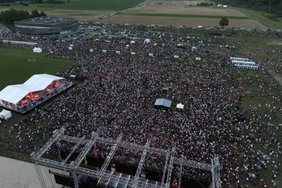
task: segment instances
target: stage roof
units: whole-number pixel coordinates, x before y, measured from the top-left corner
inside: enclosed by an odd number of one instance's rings
[[[24,84],[10,85],[6,87],[1,91],[0,92],[0,100],[1,100],[14,104],[16,104],[28,94],[31,92],[33,92],[43,90],[50,84],[54,81],[64,79],[64,78],[51,75],[47,74],[36,74],[38,75],[34,75],[25,82]]]

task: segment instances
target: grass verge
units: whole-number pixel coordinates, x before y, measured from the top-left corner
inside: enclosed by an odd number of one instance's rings
[[[70,65],[72,61],[62,59],[58,59],[47,57],[44,53],[38,54],[33,53],[31,49],[29,50],[12,47],[0,45],[0,68],[1,66],[0,73],[1,77],[0,82],[0,89],[4,88],[6,85],[15,84],[21,84],[31,76],[34,74],[45,73],[54,74],[57,72],[61,71]]]

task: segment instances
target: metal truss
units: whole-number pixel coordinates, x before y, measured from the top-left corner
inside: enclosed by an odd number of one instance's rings
[[[139,187],[138,186],[140,176],[142,169],[143,166],[145,162],[145,158],[147,154],[149,148],[150,142],[149,138],[147,141],[144,149],[140,160],[135,174],[133,185],[132,187],[135,188]]]
[[[119,185],[122,187],[129,187],[160,188],[166,188],[170,187],[172,173],[175,165],[180,165],[180,170],[178,182],[178,186],[181,187],[181,175],[182,177],[184,167],[188,167],[203,170],[210,171],[212,174],[212,182],[211,184],[212,188],[221,188],[220,173],[221,168],[218,157],[211,160],[211,164],[187,160],[182,156],[179,158],[175,157],[177,156],[176,148],[172,147],[170,150],[166,150],[157,148],[149,147],[150,143],[148,139],[145,145],[138,145],[122,141],[122,134],[119,135],[116,140],[109,138],[105,138],[99,137],[99,131],[95,132],[92,132],[90,139],[86,139],[84,136],[80,138],[64,135],[65,128],[56,131],[47,143],[35,153],[32,154],[32,159],[34,163],[42,188],[46,188],[43,176],[38,165],[40,165],[69,172],[73,179],[75,188],[79,188],[79,177],[83,175],[94,178],[99,182],[106,182],[106,186],[115,187]],[[106,170],[111,162],[118,147],[137,151],[142,153],[135,175],[136,176],[126,175],[118,172]],[[153,181],[146,179],[140,177],[145,161],[147,153],[156,154],[159,156],[164,156],[166,158],[161,182]],[[86,157],[94,143],[105,144],[111,144],[112,146],[100,170],[96,170],[81,166],[81,162],[86,159]],[[61,141],[65,141],[71,143],[75,143],[75,145],[70,152],[67,157],[62,160],[55,160],[44,157],[47,151],[50,150],[52,145]],[[68,161],[75,152],[79,153],[76,159],[69,163]],[[79,151],[80,146],[84,146]]]
[[[212,176],[212,188],[221,188],[220,172],[220,168],[221,169],[219,161],[218,156],[217,156],[211,160],[211,164],[212,166],[211,170]]]
[[[183,168],[183,156],[181,156],[181,160],[179,174],[178,184],[178,188],[181,188],[182,172]]]
[[[116,141],[112,147],[111,150],[107,156],[107,157],[101,168],[99,175],[99,179],[98,183],[101,179],[101,178],[107,169],[111,161],[112,160],[115,153],[117,149],[118,145],[118,142],[119,144],[122,139],[123,135],[124,134],[120,134],[116,140]]]
[[[167,176],[165,188],[169,188],[170,187],[171,177],[173,169],[174,159],[175,151],[175,147],[173,147],[171,151],[170,160],[167,173]]]

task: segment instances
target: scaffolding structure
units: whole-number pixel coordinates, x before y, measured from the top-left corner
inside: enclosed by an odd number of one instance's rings
[[[194,168],[211,172],[212,176],[211,185],[212,188],[221,188],[220,171],[221,167],[217,156],[211,160],[211,164],[187,160],[182,156],[179,158],[176,157],[176,147],[167,150],[151,147],[150,146],[150,139],[148,139],[145,145],[139,145],[126,142],[121,140],[123,136],[121,133],[116,140],[108,138],[99,137],[99,130],[96,132],[92,132],[90,139],[86,139],[85,136],[80,138],[69,136],[64,134],[66,128],[62,127],[62,128],[54,132],[53,136],[35,153],[31,154],[40,183],[42,188],[47,188],[46,184],[39,165],[55,169],[64,171],[69,173],[73,180],[74,186],[75,188],[79,188],[79,177],[84,175],[85,176],[97,179],[98,184],[107,187],[130,187],[135,188],[139,187],[154,188],[169,188],[171,183],[171,178],[174,166],[178,165],[180,166],[179,171],[180,176],[178,180],[178,187],[181,188],[181,175],[184,167]],[[134,150],[137,152],[142,152],[141,158],[134,176],[120,173],[108,170],[107,169],[113,158],[117,148],[124,148]],[[148,153],[157,154],[166,158],[161,182],[149,180],[141,176],[142,170],[146,160],[146,156]],[[86,162],[86,157],[94,143],[111,144],[111,149],[106,158],[101,168],[97,170],[87,168],[80,164],[85,160]],[[74,144],[75,144],[67,156],[63,160],[60,156],[58,160],[43,157],[51,148],[53,144],[59,144],[63,141]],[[78,155],[75,160],[70,161],[71,157],[79,148],[81,148]]]

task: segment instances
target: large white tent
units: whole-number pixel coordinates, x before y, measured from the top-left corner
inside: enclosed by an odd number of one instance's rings
[[[11,111],[3,109],[0,113],[0,119],[4,119],[4,120],[8,119],[12,117]]]
[[[36,53],[42,53],[42,49],[39,47],[35,47],[34,49],[33,47],[33,52]]]
[[[49,84],[56,80],[59,80],[64,79],[64,78],[48,74],[35,74],[26,81],[23,85],[27,86],[32,91],[37,91],[45,89]]]
[[[64,78],[51,75],[47,74],[37,74],[30,77],[26,82],[22,83],[24,84],[10,85],[6,87],[2,90],[0,92],[0,106],[11,109],[17,111],[19,107],[17,104],[27,96],[33,94],[33,92],[41,92],[47,88],[55,81],[62,82],[64,82]],[[62,87],[64,87],[63,84]]]
[[[42,90],[44,89],[55,80],[59,80],[64,79],[64,78],[51,75],[47,74],[37,74],[35,75],[34,75],[25,82],[23,83],[25,84],[10,85],[6,87],[1,91],[0,92],[0,106],[4,104],[3,100],[9,103],[16,104],[29,93]]]

